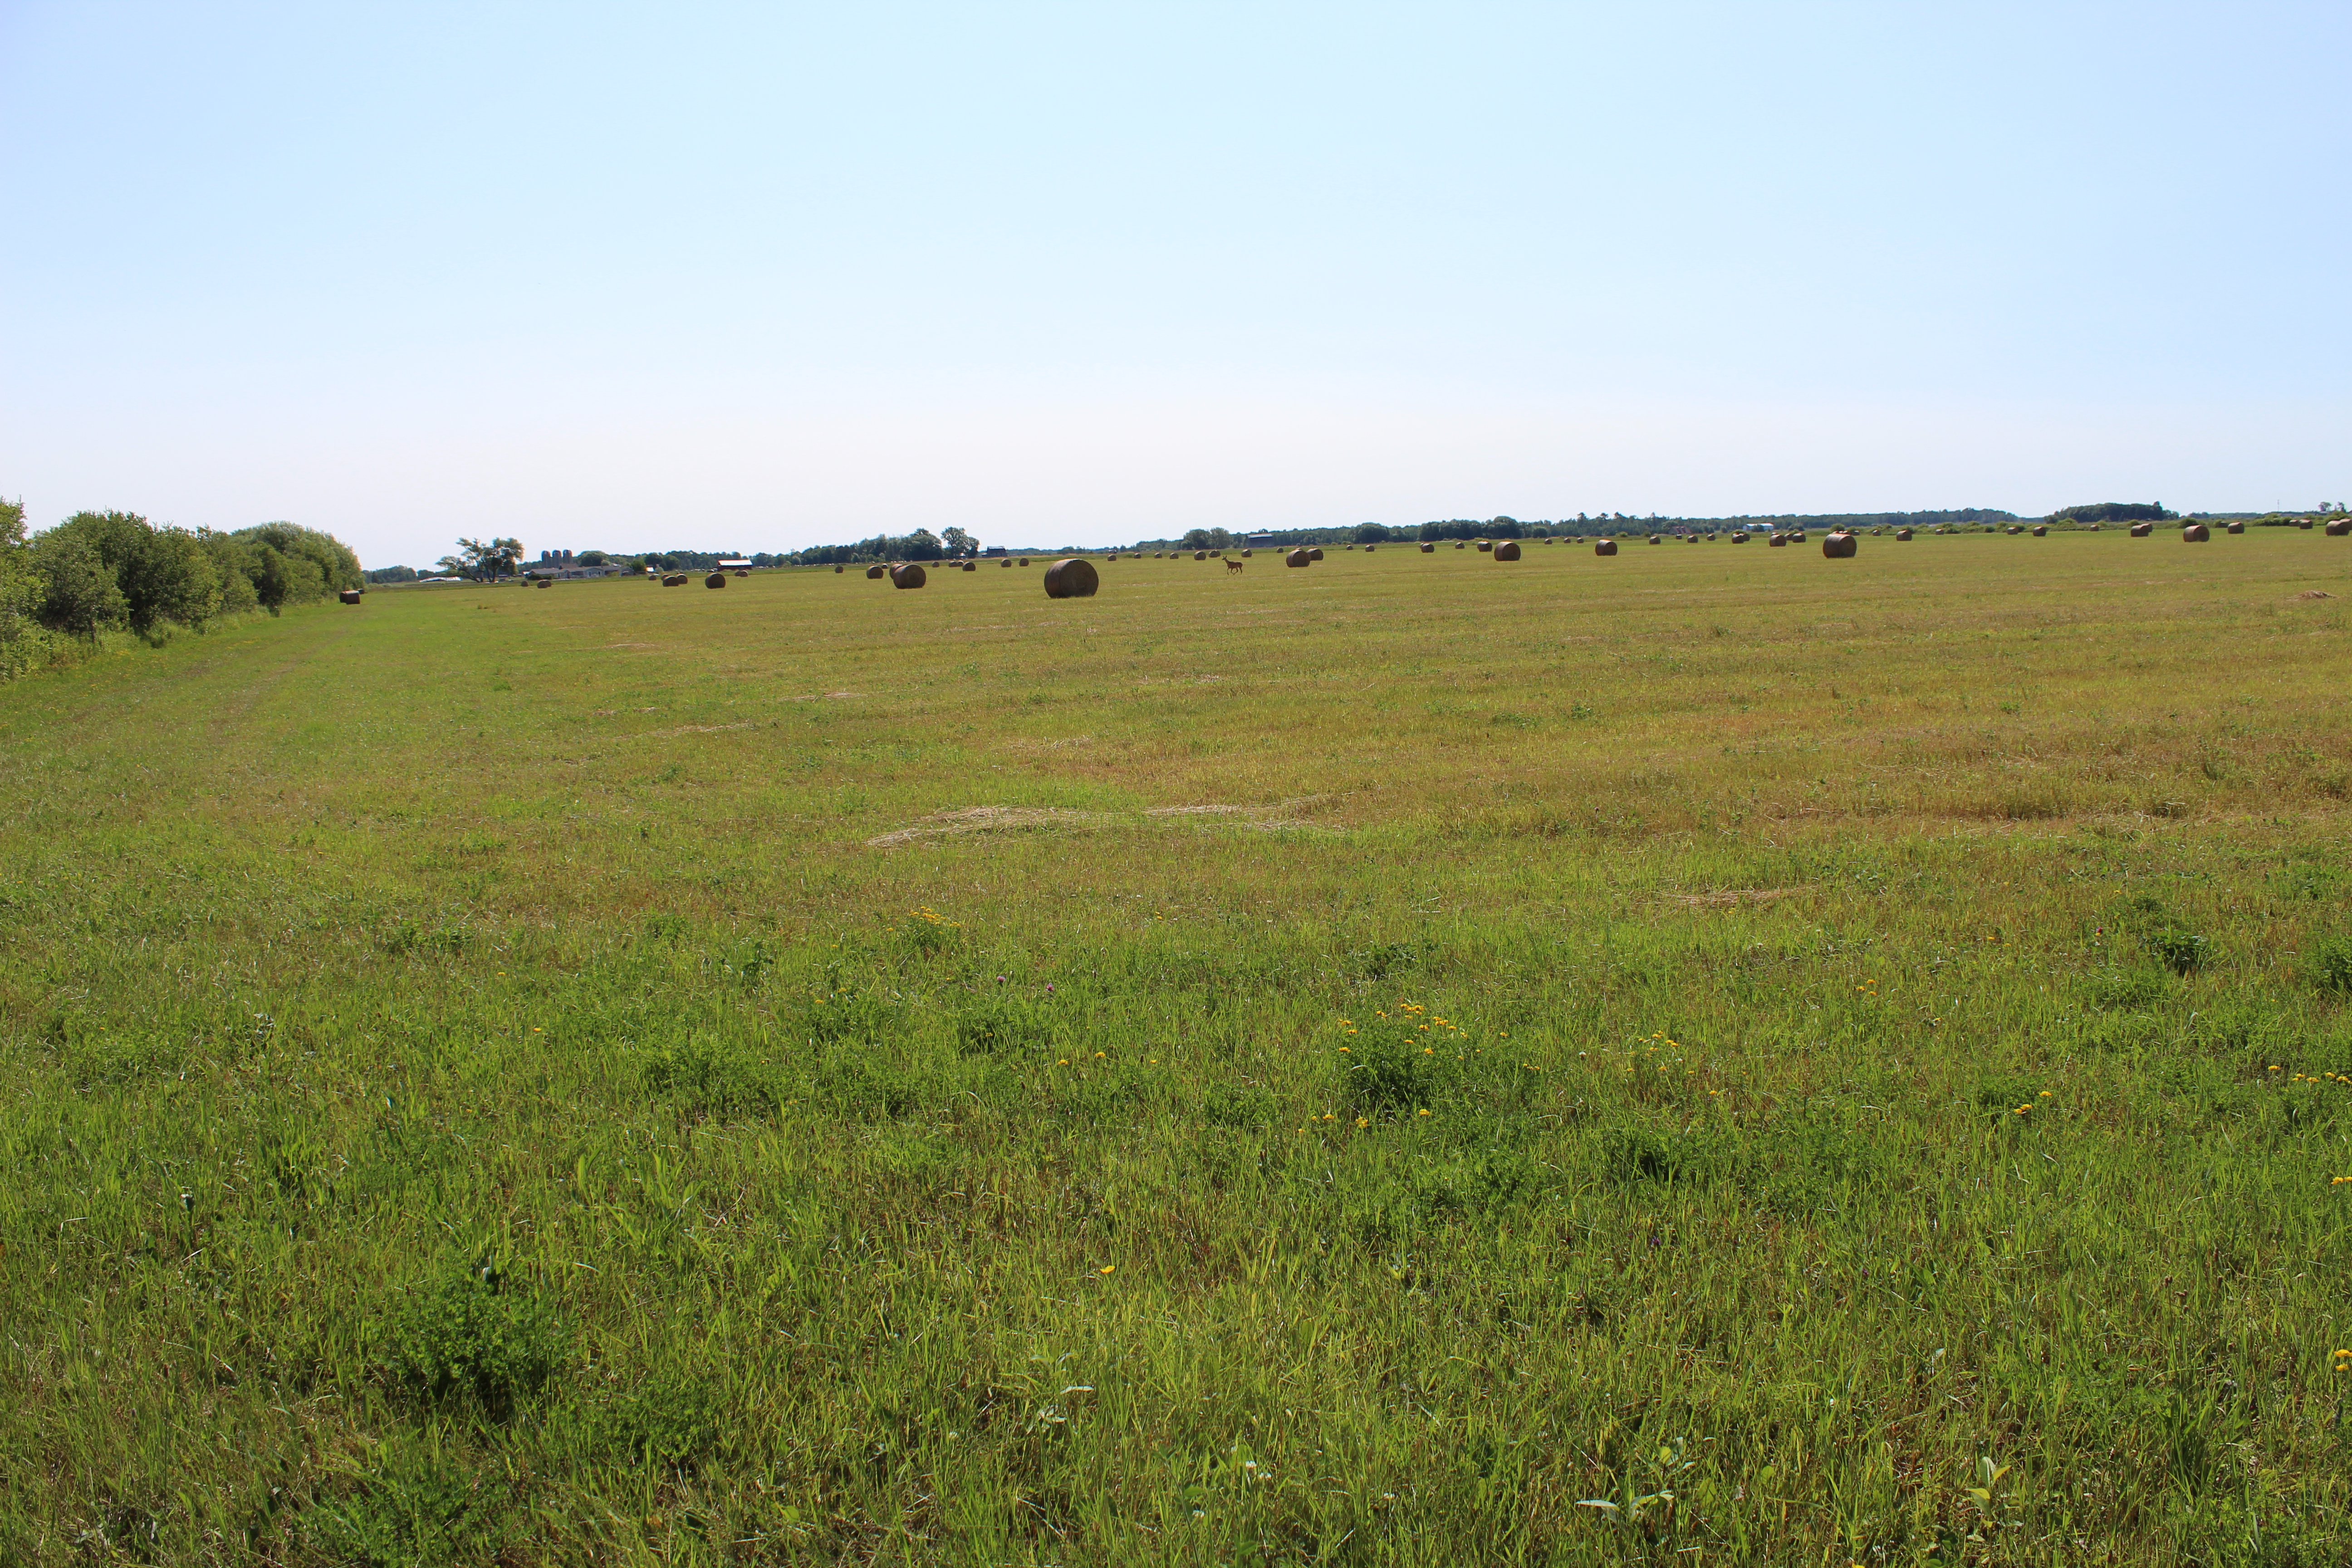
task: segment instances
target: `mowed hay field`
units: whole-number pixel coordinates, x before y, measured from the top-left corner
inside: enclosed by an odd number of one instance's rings
[[[2352,542],[2273,530],[2194,545],[2112,532],[1791,546],[1528,544],[1516,563],[1465,551],[1103,563],[1097,597],[1048,602],[1032,565],[933,573],[920,591],[823,570],[665,589],[641,581],[378,593],[0,688],[6,801],[0,977],[0,1559],[11,1563],[2341,1563],[2352,1557]]]

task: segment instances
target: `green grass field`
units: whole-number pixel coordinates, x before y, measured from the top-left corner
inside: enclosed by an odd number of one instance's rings
[[[2352,1558],[2352,542],[2265,529],[2198,546],[2120,533],[1866,539],[1852,562],[1759,544],[1528,546],[1523,562],[1385,547],[1311,567],[1121,559],[1094,600],[1046,601],[1033,565],[934,574],[917,593],[826,570],[690,585],[382,591],[0,687],[6,801],[0,981],[0,1561],[10,1563],[2340,1563]]]

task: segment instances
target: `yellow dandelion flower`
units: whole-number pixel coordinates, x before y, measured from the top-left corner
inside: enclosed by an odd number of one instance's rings
[[[1107,1265],[1101,1267],[1098,1272],[1106,1277],[1115,1271],[1117,1265]]]
[[[1427,1108],[1422,1108],[1417,1111],[1417,1115],[1421,1117],[1429,1117],[1432,1113]]]

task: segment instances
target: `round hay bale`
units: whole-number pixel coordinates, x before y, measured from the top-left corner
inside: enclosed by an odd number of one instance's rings
[[[887,574],[888,568],[886,564],[877,563],[868,567],[864,574],[868,580],[879,580]]]
[[[893,568],[888,577],[896,589],[919,589],[925,585],[928,579],[925,568],[918,563],[909,563]]]
[[[2048,531],[2047,526],[2042,524],[2036,524],[2030,531],[2032,537],[2040,538],[2047,536]]]
[[[705,586],[709,589],[721,589],[727,585],[727,575],[724,572],[713,571],[705,579]]]
[[[1790,542],[1790,535],[1775,532],[1769,536],[1767,544],[1772,547],[1786,547]]]
[[[1006,558],[1001,558],[999,562],[1000,567],[1005,569],[1010,569],[1013,563],[1012,559],[1008,557]]]
[[[1305,547],[1297,547],[1291,550],[1285,554],[1284,563],[1287,568],[1306,568],[1311,563],[1310,552]]]
[[[1521,560],[1521,547],[1517,542],[1506,541],[1496,543],[1492,551],[1493,558],[1499,562]]]
[[[1098,574],[1092,563],[1082,558],[1064,559],[1046,569],[1044,579],[1045,589],[1048,597],[1057,599],[1091,596],[1097,593],[1099,583]]]
[[[665,574],[661,580],[665,587],[684,586],[688,581],[688,575],[683,573]]]
[[[1362,547],[1364,552],[1368,554],[1373,552],[1376,547],[1372,544],[1367,543]]]
[[[1801,544],[1806,542],[1807,537],[1806,531],[1801,528],[1791,531],[1790,537],[1790,542]]]
[[[2313,525],[2310,519],[2301,519],[2296,521],[2295,526],[2301,531],[2309,531]]]
[[[1318,562],[1324,559],[1324,552],[1318,547],[1310,547],[1307,552],[1308,560]]]
[[[1854,558],[1858,551],[1858,540],[1852,532],[1843,530],[1833,530],[1824,536],[1822,548],[1823,556],[1829,559]]]
[[[2352,518],[2340,518],[2330,521],[2325,525],[2325,535],[2332,537],[2342,537],[2352,536]]]
[[[533,586],[541,590],[551,586],[551,580],[544,578],[535,580]],[[348,600],[345,602],[356,602]]]
[[[1618,553],[1618,545],[1613,539],[1602,538],[1596,541],[1594,547],[1595,556],[1613,556]]]
[[[2243,533],[2244,528],[2242,521],[2231,521],[2225,525],[2225,532],[2234,535],[2240,535]]]
[[[834,568],[835,574],[842,574],[845,570],[845,566],[837,563]]]
[[[1914,537],[1914,531],[1909,528],[1897,528],[1893,537],[1898,542],[1910,542]]]
[[[1436,546],[1434,542],[1420,542],[1418,547],[1420,552],[1423,553],[1434,553]]]
[[[1748,542],[1748,534],[1745,530],[1732,531],[1729,536],[1731,542],[1738,543]]]
[[[1454,547],[1458,551],[1464,550],[1467,548],[1466,544],[1463,542],[1456,542]]]
[[[962,571],[969,573],[977,572],[977,563],[973,561],[966,561],[962,565]]]
[[[1662,542],[1662,536],[1655,534],[1648,536],[1647,542],[1653,545],[1656,545]]]
[[[1481,552],[1491,552],[1495,547],[1491,542],[1480,541],[1476,542],[1476,549]]]
[[[2143,538],[2149,537],[2152,531],[2152,522],[2139,522],[2131,525],[2128,531],[2131,538]]]
[[[1019,558],[1019,564],[1024,567],[1029,566],[1030,563],[1027,557]]]
[[[354,588],[347,588],[340,592],[339,597],[341,604],[348,605],[354,605],[362,603],[362,592]],[[543,581],[541,585],[545,585]]]
[[[1248,558],[1254,556],[1254,549],[1245,548],[1241,552],[1242,557]]]
[[[1203,562],[1208,558],[1206,550],[1193,552],[1192,559],[1196,562]]]
[[[2180,532],[2185,542],[2210,542],[2210,531],[2207,525],[2201,522],[2196,522],[2184,527]]]

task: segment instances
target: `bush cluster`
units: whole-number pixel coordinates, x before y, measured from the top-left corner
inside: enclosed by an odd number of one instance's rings
[[[21,502],[0,502],[0,679],[13,678],[52,662],[104,633],[125,628],[152,639],[173,626],[198,629],[225,616],[312,602],[364,581],[353,552],[333,537],[286,522],[271,522],[231,533],[155,526],[135,512],[83,510],[28,540]]]

